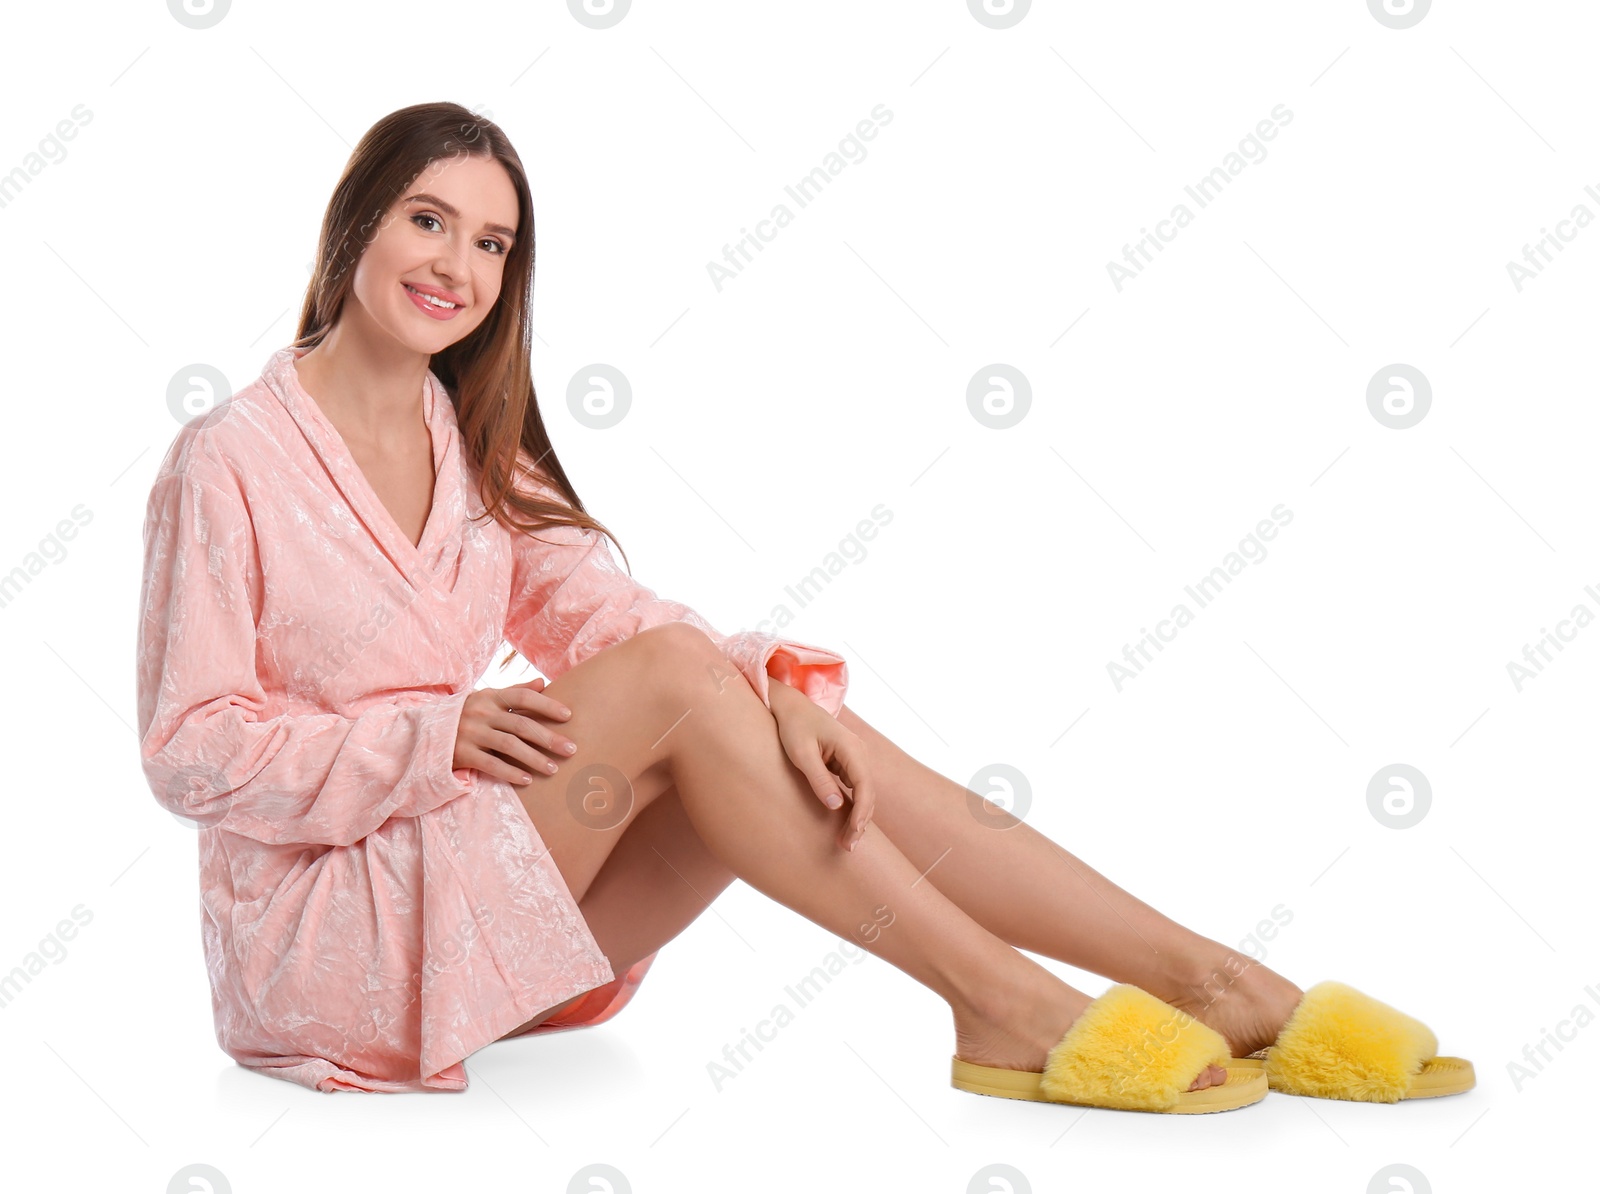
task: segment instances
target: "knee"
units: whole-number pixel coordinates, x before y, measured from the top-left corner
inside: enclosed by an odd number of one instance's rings
[[[633,635],[633,641],[639,646],[676,661],[696,660],[710,656],[721,658],[721,651],[703,630],[689,622],[667,622],[650,627]]]
[[[644,671],[653,689],[674,699],[690,694],[703,695],[709,691],[720,691],[734,680],[742,681],[742,676],[706,632],[688,622],[673,622],[655,626],[634,635],[635,646],[645,655]]]

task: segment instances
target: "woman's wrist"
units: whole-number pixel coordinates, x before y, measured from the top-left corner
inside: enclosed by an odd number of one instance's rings
[[[769,706],[775,716],[782,710],[793,706],[796,701],[807,701],[811,700],[804,693],[769,675],[768,681]]]

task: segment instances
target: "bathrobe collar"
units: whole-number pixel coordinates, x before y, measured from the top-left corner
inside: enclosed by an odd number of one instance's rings
[[[432,443],[435,478],[431,509],[419,543],[412,544],[373,489],[336,428],[301,384],[293,362],[311,349],[287,345],[273,353],[262,373],[263,380],[296,424],[314,456],[381,551],[410,584],[444,594],[452,587],[459,563],[465,505],[461,460],[461,442],[454,407],[443,385],[430,368],[424,377],[423,412]]]

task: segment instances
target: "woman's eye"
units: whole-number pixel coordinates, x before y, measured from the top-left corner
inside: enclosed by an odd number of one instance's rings
[[[505,255],[507,250],[503,243],[490,237],[479,243],[494,245],[494,255]],[[438,217],[425,213],[416,213],[410,218],[414,221],[425,220],[436,224],[440,223]]]

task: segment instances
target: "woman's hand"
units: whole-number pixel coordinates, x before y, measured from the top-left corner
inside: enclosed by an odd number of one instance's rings
[[[571,717],[571,711],[557,700],[544,694],[545,679],[541,678],[504,688],[485,688],[474,691],[464,702],[458,727],[452,766],[476,769],[491,777],[519,785],[530,783],[534,773],[548,775],[556,772],[557,764],[534,748],[538,746],[555,756],[564,757],[574,752],[575,743],[535,718],[564,721]]]
[[[872,783],[867,773],[866,750],[860,739],[804,694],[773,678],[768,691],[781,743],[789,760],[806,778],[821,801],[830,808],[840,808],[846,795],[854,805],[838,843],[852,851],[872,817],[874,800]]]

